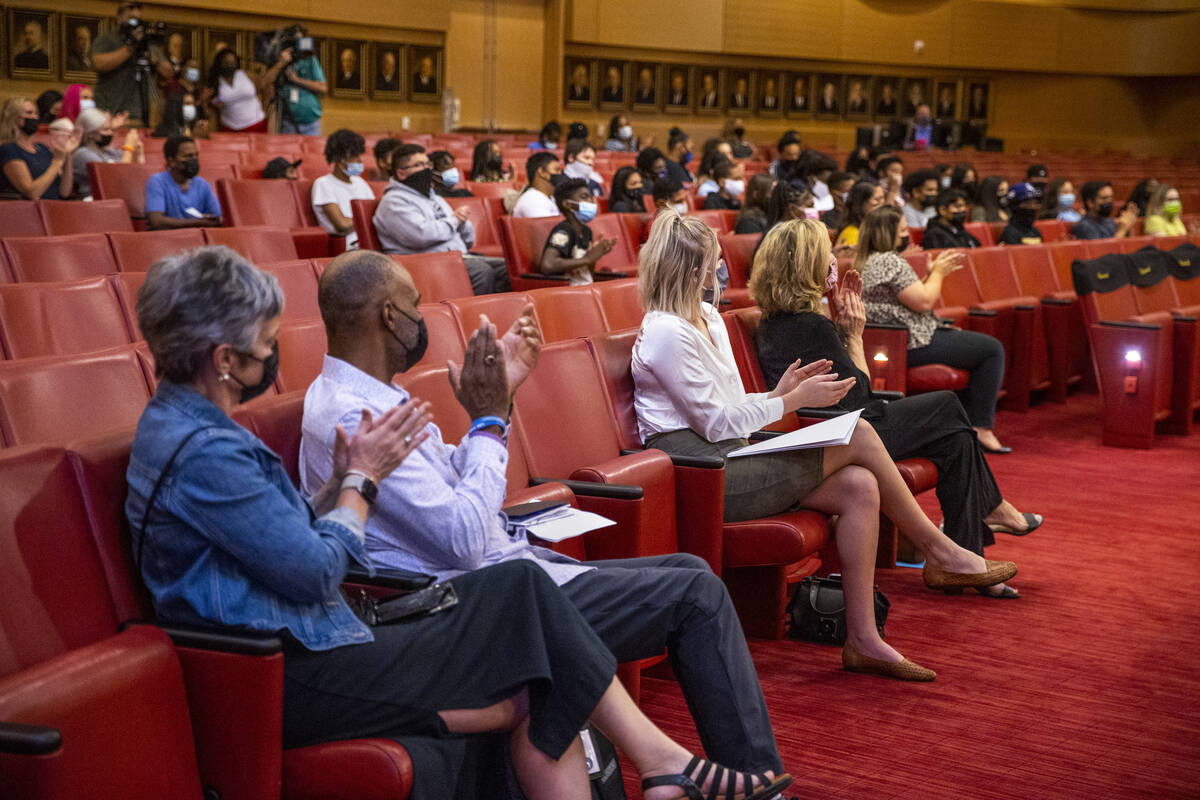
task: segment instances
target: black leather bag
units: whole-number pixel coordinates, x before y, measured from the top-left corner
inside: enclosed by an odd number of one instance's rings
[[[806,577],[801,580],[794,593],[787,609],[790,622],[789,635],[793,638],[825,644],[844,645],[847,637],[845,603],[840,574],[827,577]],[[877,630],[882,638],[890,603],[879,589],[874,587],[874,607]]]
[[[581,733],[589,776],[592,800],[627,800],[619,759],[615,746],[599,729],[589,724]]]

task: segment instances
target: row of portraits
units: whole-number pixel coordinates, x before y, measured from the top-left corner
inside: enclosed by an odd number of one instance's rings
[[[440,102],[443,82],[444,54],[440,47],[388,42],[313,37],[313,57],[317,58],[335,96],[359,97],[420,102]],[[91,83],[96,80],[91,51],[96,40],[110,31],[115,24],[113,19],[32,9],[8,8],[2,18],[6,29],[0,39],[7,47],[6,61],[9,77]],[[154,45],[179,68],[193,59],[205,74],[219,51],[231,48],[248,64],[252,55],[253,35],[245,31],[167,23],[162,43]]]
[[[592,108],[652,112],[803,117],[855,120],[887,120],[911,118],[919,105],[928,105],[934,118],[943,121],[964,120],[985,121],[989,118],[991,87],[987,81],[804,72],[690,66],[671,64],[566,58],[564,100],[566,108]]]

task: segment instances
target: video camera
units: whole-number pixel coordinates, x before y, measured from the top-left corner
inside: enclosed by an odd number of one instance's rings
[[[160,21],[149,22],[133,16],[121,25],[120,32],[126,45],[136,49],[148,47],[152,45],[163,46],[166,42],[166,35],[167,23]],[[144,33],[139,39],[135,34],[138,29],[143,29]]]
[[[277,63],[283,51],[289,49],[293,51],[293,61],[315,56],[312,36],[307,35],[305,28],[297,23],[293,25],[262,33],[256,34],[254,44],[254,60],[264,65],[271,66]]]

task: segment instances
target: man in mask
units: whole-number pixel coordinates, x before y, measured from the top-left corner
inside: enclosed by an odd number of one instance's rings
[[[604,178],[595,169],[596,150],[586,139],[572,138],[567,141],[564,151],[564,157],[566,164],[563,168],[563,174],[571,179],[580,179],[585,180],[592,194],[596,196],[605,196]]]
[[[148,226],[150,230],[196,227],[220,227],[222,223],[222,211],[211,186],[205,179],[198,176],[200,166],[197,147],[193,139],[185,136],[174,136],[167,139],[163,148],[167,169],[150,177],[145,186],[145,209],[148,219]]]
[[[1125,237],[1129,235],[1137,220],[1138,208],[1133,204],[1124,209],[1116,220],[1112,219],[1114,193],[1111,184],[1106,181],[1090,181],[1083,184],[1080,192],[1086,211],[1085,216],[1071,228],[1071,235],[1076,239],[1095,239]]]
[[[476,294],[510,291],[511,286],[504,259],[469,254],[469,250],[475,241],[475,228],[469,219],[470,211],[466,208],[451,209],[445,200],[434,192],[432,164],[423,147],[411,144],[402,144],[393,150],[391,157],[392,176],[372,220],[381,245],[387,253],[412,254],[457,250],[462,253],[473,289]]]
[[[695,178],[686,166],[693,160],[692,141],[688,135],[679,128],[671,128],[668,139],[668,149],[666,153],[668,176],[686,185],[694,182]]]
[[[531,218],[557,216],[558,210],[553,199],[554,189],[558,182],[564,180],[561,162],[553,153],[546,151],[539,151],[530,156],[526,162],[527,187],[523,190],[511,212],[513,217],[522,218]]]
[[[381,481],[365,533],[367,549],[376,565],[422,571],[444,579],[486,565],[520,559],[530,560],[553,579],[619,661],[634,661],[667,651],[707,756],[740,770],[781,772],[780,761],[762,694],[735,611],[724,586],[701,559],[685,554],[582,563],[529,543],[524,536],[509,536],[501,509],[507,492],[508,428],[513,396],[537,364],[541,344],[530,304],[506,332],[498,332],[485,316],[470,338],[463,364],[448,373],[456,397],[473,424],[457,446],[446,443],[438,426],[428,425],[425,439],[391,475]],[[416,288],[404,268],[377,253],[361,251],[340,256],[323,271],[318,297],[329,343],[321,374],[306,391],[300,451],[301,485],[307,493],[332,473],[334,443],[339,425],[351,436],[365,408],[378,415],[400,403],[419,402],[392,380],[418,363],[428,342]]]
[[[1011,245],[1026,244],[1040,244],[1043,238],[1034,224],[1042,205],[1043,193],[1031,183],[1023,182],[1012,186],[1007,194],[1010,219],[1000,238],[999,243]]]
[[[930,149],[933,139],[933,120],[931,110],[928,105],[922,104],[916,108],[916,112],[907,125],[905,139],[903,144],[904,150],[916,150],[921,151]]]
[[[913,172],[904,178],[902,186],[908,200],[902,209],[909,228],[924,228],[930,219],[937,215],[935,205],[939,187],[939,180],[936,171],[929,169],[921,169]]]
[[[964,228],[967,217],[966,196],[960,189],[943,189],[937,196],[935,201],[937,216],[928,221],[922,240],[922,247],[928,250],[946,248],[976,248],[980,246],[979,240]]]

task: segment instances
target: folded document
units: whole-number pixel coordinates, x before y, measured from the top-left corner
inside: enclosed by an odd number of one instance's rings
[[[862,409],[842,415],[729,452],[726,457],[735,457],[792,450],[844,445],[849,444]]]
[[[555,542],[578,536],[590,531],[614,525],[614,521],[597,514],[580,510],[561,502],[542,502],[519,505],[506,510],[508,521],[508,531],[512,536],[531,535],[544,541]]]

